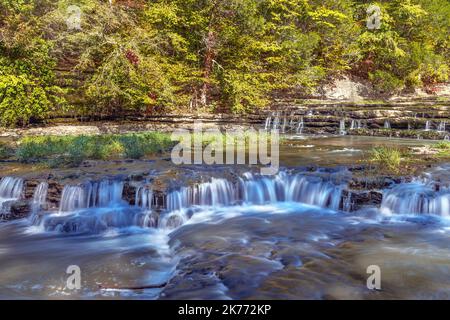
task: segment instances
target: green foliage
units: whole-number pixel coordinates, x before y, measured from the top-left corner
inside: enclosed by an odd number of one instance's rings
[[[371,2],[364,0],[182,0],[120,1],[81,0],[74,2],[67,0],[0,0],[0,124],[4,126],[24,125],[56,115],[65,115],[102,117],[131,115],[146,116],[162,111],[218,110],[239,113],[252,111],[267,106],[274,97],[313,94],[322,82],[345,73],[352,73],[370,80],[380,93],[391,94],[401,90],[448,81],[450,73],[450,4],[448,0],[399,0]],[[381,29],[370,30],[366,27],[367,9],[371,3],[381,7]],[[66,24],[68,6],[74,4],[81,8],[81,30],[69,30]]]
[[[369,73],[369,78],[373,85],[375,89],[378,92],[382,94],[391,94],[399,89],[403,86],[403,81],[399,79],[394,75],[388,72],[380,70],[378,70],[373,73]]]
[[[438,149],[438,156],[448,158],[450,158],[450,141],[440,141],[432,146],[433,148]]]
[[[110,159],[128,158],[137,159],[150,155],[166,151],[173,145],[169,135],[155,132],[145,133],[117,135],[83,136],[66,136],[62,137],[58,136],[46,137],[26,137],[21,139],[18,143],[18,147],[16,151],[16,156],[20,162],[48,162],[51,166],[63,165],[65,164],[75,166],[87,159],[109,160]]]
[[[6,143],[0,142],[0,159],[6,159],[11,157],[14,153],[13,147],[12,149],[11,146]]]
[[[449,67],[449,43],[450,21],[448,17],[450,13],[450,3],[445,0],[397,0],[393,1],[376,3],[382,8],[381,28],[377,30],[367,30],[360,35],[358,40],[364,62],[369,66],[365,71],[369,78],[379,90],[390,90],[397,91],[404,86],[408,88],[448,81],[450,72]],[[361,24],[366,17],[365,10],[367,3],[358,5]]]
[[[370,155],[370,161],[377,164],[381,170],[389,172],[393,172],[395,173],[399,171],[402,158],[402,153],[399,149],[391,147],[382,146],[380,147],[376,147],[371,150]]]
[[[31,119],[42,119],[47,115],[51,103],[48,98],[44,88],[43,88],[30,79],[25,75],[16,76],[12,75],[0,75],[0,121],[1,125],[6,126],[24,125],[28,124]]]
[[[433,147],[443,150],[450,150],[450,141],[441,141],[437,143],[436,143]]]
[[[55,84],[55,76],[54,69],[57,61],[51,55],[52,45],[51,41],[45,40],[39,28],[40,24],[33,13],[38,13],[38,9],[46,8],[47,2],[1,0],[0,5],[0,26],[2,30],[0,40],[0,125],[13,127],[19,125],[24,126],[33,121],[42,120],[48,115],[49,111],[65,107],[64,90]]]

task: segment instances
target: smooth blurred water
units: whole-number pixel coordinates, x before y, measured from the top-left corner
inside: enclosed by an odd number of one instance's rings
[[[450,190],[441,183],[449,167],[444,166],[420,179],[384,191],[386,196],[381,209],[368,207],[353,213],[339,211],[339,200],[348,172],[339,170],[319,170],[310,174],[285,172],[271,178],[245,174],[234,181],[215,179],[197,186],[175,190],[168,197],[167,209],[158,216],[154,210],[150,191],[143,187],[136,190],[137,205],[131,206],[120,199],[121,183],[105,181],[66,187],[67,195],[61,206],[70,209],[47,211],[39,195],[45,192],[45,185],[38,187],[35,195],[41,209],[34,218],[0,224],[0,298],[73,299],[292,299],[417,299],[450,298],[450,222],[445,200]],[[367,290],[367,268],[370,264],[381,267],[381,291]],[[67,267],[75,264],[81,268],[81,290],[72,290],[67,287]],[[434,183],[439,178],[439,191]]]

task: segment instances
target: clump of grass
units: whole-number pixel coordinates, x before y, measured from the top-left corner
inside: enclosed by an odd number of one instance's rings
[[[402,151],[396,148],[384,146],[375,147],[371,150],[370,155],[370,161],[378,165],[379,169],[383,171],[397,173],[400,171],[400,167],[402,160]]]
[[[450,157],[450,141],[441,141],[431,146],[434,148],[438,150],[439,151],[437,155],[443,157]]]
[[[441,141],[433,145],[434,148],[442,150],[450,150],[450,141]]]
[[[45,162],[52,166],[69,165],[78,165],[83,161],[88,159],[99,160],[105,160],[125,158],[139,159],[147,155],[160,153],[168,150],[175,144],[171,140],[168,134],[153,132],[147,132],[145,133],[138,133],[118,135],[78,136],[74,136],[32,137],[25,137],[18,142],[18,147],[16,151],[16,157],[21,162]]]

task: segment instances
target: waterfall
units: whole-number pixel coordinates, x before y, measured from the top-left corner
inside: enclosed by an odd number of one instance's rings
[[[31,215],[29,216],[29,220],[33,225],[37,225],[39,224],[41,219],[39,214],[42,209],[46,209],[47,201],[48,187],[48,183],[46,182],[41,182],[36,188],[34,192],[32,201],[31,202]]]
[[[136,188],[135,201],[135,205],[148,210],[152,209],[154,203],[153,198],[153,191],[143,186]]]
[[[301,135],[303,131],[304,127],[304,121],[303,117],[301,117],[296,130],[296,133]]]
[[[387,129],[391,129],[391,125],[389,121],[390,120],[385,120],[384,124],[384,128]]]
[[[41,208],[45,206],[47,201],[46,201],[48,190],[48,183],[46,182],[41,182],[35,189],[32,201],[32,211],[33,213],[38,212]]]
[[[33,224],[39,226],[41,230],[62,232],[67,233],[94,233],[103,232],[111,228],[120,228],[138,225],[142,227],[156,226],[151,220],[151,212],[135,206],[130,206],[122,199],[123,187],[123,182],[119,181],[105,180],[98,182],[87,182],[77,185],[66,185],[63,190],[60,205],[59,212],[46,214],[40,219],[34,219]]]
[[[59,212],[69,212],[84,208],[95,207],[106,207],[114,204],[118,204],[122,202],[123,182],[104,180],[99,182],[88,182],[81,185],[71,186],[73,185],[66,185],[63,190],[61,199]]]
[[[267,117],[264,123],[264,129],[267,131],[279,129],[281,133],[285,133],[292,132],[298,134],[302,134],[304,127],[304,118],[299,116],[300,115],[295,115],[295,111],[292,111],[288,116],[287,111],[282,112],[278,111],[273,113]]]
[[[381,211],[386,214],[431,214],[443,216],[450,216],[450,189],[445,187],[440,188],[437,190],[433,183],[426,183],[418,181],[420,182],[403,183],[385,192],[381,206]]]
[[[272,117],[270,115],[266,118],[265,125],[265,130],[268,131],[272,128],[271,127]]]
[[[39,211],[45,204],[48,187],[47,183],[40,183],[35,191],[33,199],[33,214],[31,220],[32,224],[42,230],[69,233],[95,233],[102,232],[111,228],[119,228],[132,226],[165,228],[172,229],[183,224],[204,207],[213,208],[232,206],[242,203],[246,205],[261,205],[279,202],[295,202],[318,206],[335,210],[339,210],[345,184],[333,180],[334,175],[327,172],[317,172],[318,176],[307,172],[293,173],[286,171],[282,171],[276,175],[271,177],[247,173],[233,180],[213,178],[209,181],[171,191],[166,195],[165,208],[162,212],[154,209],[155,200],[153,191],[147,186],[141,186],[136,189],[134,206],[127,205],[122,199],[123,182],[106,180],[98,182],[88,182],[77,185],[66,185],[63,190],[60,205],[59,212],[48,212],[44,215],[39,215]]]
[[[428,120],[427,119],[425,126],[425,131],[430,131],[431,129],[431,122]]]
[[[361,129],[362,127],[362,121],[360,120],[356,120],[352,119],[351,123],[350,130]]]
[[[22,196],[23,188],[23,179],[19,178],[11,177],[5,177],[1,179],[0,184],[0,199],[9,200],[14,199],[18,199]]]
[[[217,179],[213,178],[210,182],[203,183],[190,187],[184,187],[178,190],[171,192],[167,195],[166,205],[167,211],[174,211],[189,207],[193,205],[214,206],[223,206],[232,204],[236,200],[235,189],[232,183],[225,179]]]
[[[23,179],[19,178],[11,177],[3,177],[0,182],[0,213],[10,213],[10,201],[18,200],[22,197],[23,189]]]
[[[175,191],[170,192],[167,197],[167,203],[166,207],[168,212],[184,209],[194,205],[211,206],[225,206],[232,205],[240,201],[249,204],[254,204],[258,205],[262,204],[288,201],[304,203],[338,210],[340,205],[341,197],[343,186],[334,184],[319,177],[308,176],[300,174],[296,174],[292,176],[284,172],[281,172],[274,177],[256,176],[249,173],[243,175],[235,185],[226,179],[213,179],[209,182],[190,187],[185,187]]]
[[[339,134],[342,135],[346,135],[345,119],[341,119],[343,120],[340,120],[339,130]]]
[[[445,132],[446,130],[446,121],[442,121],[439,123],[438,130],[440,132]]]
[[[276,112],[273,122],[272,129],[274,129],[275,130],[279,128],[280,122],[280,117],[279,112]]]

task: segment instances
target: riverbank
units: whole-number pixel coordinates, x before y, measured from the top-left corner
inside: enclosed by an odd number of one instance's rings
[[[173,113],[149,115],[142,117],[132,117],[99,121],[84,121],[74,118],[48,120],[45,124],[22,128],[0,130],[0,140],[16,139],[26,136],[44,136],[55,135],[59,136],[82,135],[125,134],[152,131],[170,133],[177,129],[192,130],[194,122],[201,122],[204,129],[232,130],[241,129],[278,129],[281,133],[296,134],[332,134],[374,136],[439,140],[450,139],[450,97],[428,97],[403,100],[383,101],[370,100],[354,101],[324,100],[275,100],[270,108],[242,115],[203,113],[192,111],[188,114]]]

